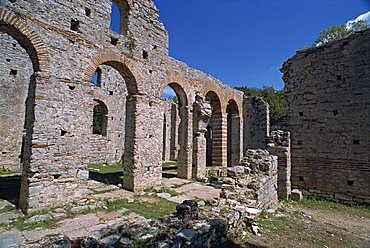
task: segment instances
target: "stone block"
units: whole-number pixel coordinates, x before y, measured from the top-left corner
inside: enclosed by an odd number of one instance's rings
[[[297,189],[293,189],[291,192],[290,197],[291,200],[296,201],[301,201],[303,199],[303,195],[301,191]]]

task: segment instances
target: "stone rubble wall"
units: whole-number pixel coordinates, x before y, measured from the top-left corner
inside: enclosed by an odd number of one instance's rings
[[[257,226],[257,219],[263,208],[273,208],[277,206],[278,202],[277,188],[278,170],[278,159],[275,155],[270,155],[268,151],[260,149],[254,150],[246,150],[245,156],[241,162],[241,166],[231,167],[227,168],[227,177],[223,179],[222,189],[219,200],[213,203],[212,211],[213,215],[227,220],[229,228],[230,235],[240,236],[246,229],[252,227],[253,233]]]
[[[277,204],[277,184],[278,160],[277,156],[271,155],[265,150],[259,149],[257,150],[247,150],[244,157],[241,162],[241,166],[231,167],[227,169],[227,178],[224,179],[222,189],[221,198],[225,199],[234,200],[243,204],[249,207],[261,208],[273,206]]]
[[[279,200],[288,200],[291,192],[291,150],[290,137],[290,133],[279,130],[280,131],[272,131],[267,144],[267,150],[272,154],[278,156],[278,181],[277,185],[278,185],[277,191]]]
[[[370,204],[370,134],[370,116],[369,112],[370,86],[370,30],[354,33],[347,38],[305,51],[301,51],[285,62],[282,69],[285,86],[285,98],[289,119],[289,129],[292,141],[292,187],[301,189],[305,194],[347,203],[356,202],[362,204]]]
[[[199,209],[196,202],[190,201],[183,201],[185,202],[177,206],[177,212],[171,216],[157,220],[148,220],[142,217],[132,214],[122,217],[126,221],[89,233],[86,237],[82,237],[73,239],[62,235],[50,236],[34,242],[23,245],[24,248],[53,247],[63,247],[67,248],[76,247],[169,247],[194,247],[203,248],[224,247],[227,240],[227,226],[225,221],[214,219],[209,219],[199,213]]]

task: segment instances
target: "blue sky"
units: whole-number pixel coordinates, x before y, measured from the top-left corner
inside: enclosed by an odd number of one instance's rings
[[[154,0],[160,12],[161,19],[169,32],[170,40],[170,56],[185,62],[190,66],[201,70],[232,86],[245,86],[253,87],[272,86],[281,90],[283,86],[279,69],[284,61],[290,57],[300,48],[313,43],[320,31],[330,26],[345,23],[370,10],[370,0]]]

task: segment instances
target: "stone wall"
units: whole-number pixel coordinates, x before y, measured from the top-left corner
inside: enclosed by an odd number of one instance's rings
[[[274,206],[277,204],[278,200],[277,190],[278,166],[277,156],[270,155],[268,151],[260,149],[256,150],[246,150],[245,156],[242,160],[240,166],[231,167],[227,169],[227,178],[224,179],[222,187],[221,198],[225,199],[234,200],[247,207],[262,208],[266,208]]]
[[[291,192],[291,154],[290,133],[286,132],[279,130],[281,131],[272,131],[270,136],[268,140],[267,149],[270,153],[278,157],[278,176],[277,191],[279,200],[288,200]]]
[[[20,92],[27,92],[27,85],[31,82],[28,92],[28,100],[24,109],[25,95],[19,101],[19,115],[23,120],[17,124],[18,144],[15,148],[19,153],[20,137],[25,133],[24,163],[20,204],[24,211],[59,205],[81,197],[85,194],[88,175],[87,166],[91,163],[103,162],[112,163],[122,160],[123,164],[123,187],[130,190],[137,191],[160,184],[163,146],[163,110],[160,96],[167,85],[171,84],[182,102],[178,109],[180,115],[178,144],[179,176],[185,178],[192,178],[193,138],[194,140],[192,106],[198,91],[205,96],[209,92],[214,92],[220,103],[220,149],[217,164],[227,166],[227,157],[226,108],[229,101],[234,100],[238,109],[242,113],[243,94],[237,91],[206,74],[196,70],[168,56],[168,34],[159,18],[159,13],[153,2],[144,0],[122,1],[119,5],[121,12],[127,23],[127,32],[117,33],[110,30],[111,0],[94,1],[80,0],[20,1],[1,1],[0,14],[1,54],[5,57],[12,56],[16,66],[20,66],[18,71]],[[107,136],[97,136],[92,134],[92,123],[93,109],[97,101],[102,102],[107,108]],[[16,41],[25,49],[17,51],[23,55],[12,54],[12,50],[3,48],[7,41],[6,34]],[[102,86],[93,85],[91,81],[98,67],[102,70]],[[11,75],[7,71],[2,74],[1,93]],[[12,106],[2,101],[2,115]],[[25,132],[23,130],[24,116],[26,116]],[[12,159],[19,161],[18,153],[16,158],[12,154]],[[1,138],[8,137],[8,134],[1,134]],[[5,163],[2,154],[0,163]],[[2,66],[1,71],[10,69]],[[19,62],[13,58],[19,58]]]
[[[305,194],[338,201],[370,204],[370,116],[369,111],[370,87],[369,83],[370,77],[370,29],[355,34],[347,38],[305,51],[301,51],[285,62],[282,69],[285,86],[285,97],[289,119],[289,128],[292,140],[292,187],[302,189]]]
[[[264,102],[262,98],[256,97],[249,97],[244,100],[244,109],[243,107],[244,115],[244,138],[244,152],[248,149],[266,149],[266,145],[267,139],[270,133],[270,123],[269,108],[268,103]]]
[[[25,133],[26,101],[33,71],[32,63],[25,49],[16,40],[6,33],[0,33],[0,90],[0,121],[1,125],[0,134],[1,139],[0,148],[0,169],[16,170],[16,171],[20,170],[22,147],[23,140]]]

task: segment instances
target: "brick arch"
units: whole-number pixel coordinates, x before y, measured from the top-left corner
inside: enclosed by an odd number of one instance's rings
[[[183,94],[186,98],[186,105],[188,105],[192,98],[191,97],[192,93],[194,93],[195,95],[194,89],[185,77],[181,74],[175,71],[167,71],[166,73],[166,77],[163,81],[159,88],[159,89],[155,95],[159,98],[162,94],[166,86],[171,86],[171,85],[177,88],[181,87],[181,90],[179,89],[173,89],[176,93],[176,90],[181,91],[182,91],[181,94]]]
[[[135,70],[135,65],[132,59],[128,58],[123,55],[118,54],[114,53],[102,53],[91,59],[90,65],[88,67],[85,71],[84,76],[84,81],[90,82],[92,77],[96,70],[100,65],[107,65],[112,67],[118,71],[122,75],[126,82],[128,91],[130,95],[145,94],[143,88],[139,75]]]
[[[0,7],[0,31],[8,34],[18,41],[18,42],[27,52],[32,60],[34,71],[41,71],[45,72],[50,70],[50,59],[45,44],[41,38],[33,28],[29,26],[25,20],[19,17],[10,11]]]

